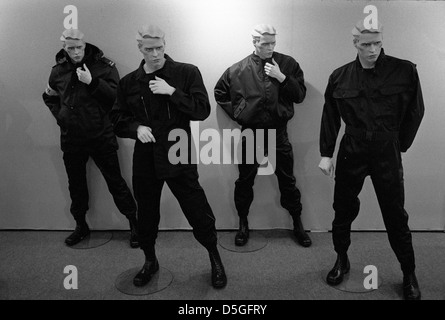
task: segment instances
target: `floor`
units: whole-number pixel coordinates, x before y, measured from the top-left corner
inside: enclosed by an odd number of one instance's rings
[[[354,293],[328,286],[324,280],[327,273],[334,264],[336,256],[332,247],[331,233],[309,233],[314,243],[309,249],[298,245],[289,230],[254,230],[251,237],[264,241],[262,248],[251,252],[235,252],[223,247],[233,239],[234,231],[222,231],[218,232],[220,253],[223,260],[228,278],[228,285],[219,291],[210,286],[210,266],[207,253],[194,238],[190,231],[160,231],[156,248],[163,275],[170,274],[171,280],[166,287],[155,293],[144,295],[134,295],[121,292],[116,286],[117,278],[131,269],[141,267],[144,260],[143,252],[139,249],[131,249],[128,244],[129,233],[124,231],[95,232],[95,237],[105,243],[98,247],[86,249],[73,249],[64,245],[64,238],[71,232],[65,231],[0,231],[0,300],[7,300],[167,300],[173,301],[214,300],[266,300],[271,301],[288,300],[402,300],[401,284],[402,276],[398,263],[391,249],[385,232],[352,232],[352,243],[349,253],[351,264],[351,283],[359,284]],[[413,242],[416,255],[417,275],[424,300],[445,300],[445,232],[413,232]],[[366,290],[361,285],[369,274],[362,271],[367,265],[375,266],[374,271],[378,272],[378,287],[374,290]],[[77,271],[77,289],[66,289],[64,285],[73,286],[73,269],[73,265]]]

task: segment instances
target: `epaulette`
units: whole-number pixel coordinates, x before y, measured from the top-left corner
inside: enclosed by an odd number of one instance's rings
[[[53,66],[53,68],[66,62],[67,61],[66,57],[62,57],[62,58],[57,59],[57,64]]]
[[[103,56],[103,57],[100,58],[101,62],[102,61],[111,67],[112,67],[116,64],[113,61]]]

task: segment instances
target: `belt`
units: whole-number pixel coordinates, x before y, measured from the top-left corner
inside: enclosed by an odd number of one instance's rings
[[[397,140],[399,136],[399,132],[397,131],[389,131],[385,132],[379,131],[369,131],[352,127],[347,126],[345,130],[346,134],[359,139],[361,140],[374,141]]]

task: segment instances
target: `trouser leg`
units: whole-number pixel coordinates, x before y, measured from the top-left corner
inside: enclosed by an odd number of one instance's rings
[[[236,208],[240,218],[247,218],[251,204],[252,204],[254,197],[253,185],[257,174],[259,165],[255,158],[255,140],[250,139],[250,140],[243,137],[242,142],[242,156],[239,166],[238,164],[239,176],[235,183],[234,198]]]
[[[149,250],[154,247],[158,232],[158,227],[160,219],[160,204],[162,188],[164,183],[164,180],[159,180],[153,177],[139,176],[133,176],[133,187],[138,209],[138,227],[139,245],[142,250]]]
[[[287,138],[287,133],[285,139],[276,147],[276,166],[275,173],[277,177],[281,196],[280,201],[282,207],[289,211],[290,214],[297,217],[301,215],[302,208],[301,199],[301,194],[299,190],[296,186],[296,180],[293,172],[294,166],[294,160],[292,146]]]
[[[373,167],[371,176],[377,197],[382,213],[390,244],[397,258],[401,265],[401,268],[404,273],[410,273],[415,271],[415,258],[412,243],[412,238],[408,223],[408,215],[404,208],[404,186],[402,161],[398,146],[398,142],[389,141],[384,144],[384,148],[380,148],[381,152]]]
[[[115,150],[110,152],[98,154],[96,152],[91,155],[96,164],[104,177],[110,192],[119,211],[128,218],[135,218],[137,209],[135,201],[126,182],[122,177],[117,153]]]
[[[360,203],[358,196],[363,186],[365,178],[368,174],[367,155],[360,147],[360,143],[352,140],[352,138],[345,136],[342,140],[337,159],[337,166],[335,175],[334,201],[333,206],[335,213],[335,217],[332,224],[332,233],[334,248],[337,253],[342,255],[346,253],[351,243],[350,235],[352,223],[359,213]]]
[[[196,169],[186,171],[178,177],[167,179],[166,182],[173,194],[176,198],[189,223],[193,229],[193,233],[198,242],[208,249],[215,247],[217,243],[217,237],[215,223],[215,218],[208,202],[204,191],[200,185],[198,179],[198,174]]]
[[[71,153],[65,152],[63,158],[68,178],[69,189],[71,201],[70,211],[77,223],[84,224],[85,222],[85,215],[89,208],[88,204],[89,198],[88,188],[86,174],[86,164],[89,158],[88,153],[84,152]]]
[[[222,288],[227,284],[227,279],[223,265],[217,247],[217,236],[215,224],[215,218],[206,197],[204,191],[200,185],[198,179],[198,173],[196,169],[188,170],[177,177],[171,179],[167,179],[166,181],[170,189],[178,201],[182,210],[193,230],[193,233],[198,242],[208,250],[212,271],[212,275],[211,279],[213,287],[218,288]]]
[[[235,183],[235,189],[234,194],[235,204],[238,214],[240,218],[245,218],[248,216],[249,210],[254,198],[254,193],[253,189],[254,181],[258,171],[258,165],[254,164],[238,164],[239,172],[239,177]]]

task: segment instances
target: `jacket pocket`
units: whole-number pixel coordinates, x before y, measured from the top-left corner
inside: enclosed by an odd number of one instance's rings
[[[375,112],[377,117],[384,120],[387,125],[392,125],[396,126],[397,122],[402,116],[403,110],[403,106],[409,103],[410,92],[410,88],[405,86],[398,85],[394,86],[389,86],[378,88],[374,100],[376,103],[377,107]]]
[[[241,99],[240,103],[238,104],[234,110],[234,118],[237,119],[242,112],[246,107],[246,103],[245,99]]]
[[[333,95],[334,98],[338,99],[342,99],[355,98],[359,96],[360,95],[360,91],[356,89],[343,89],[339,88],[339,89],[334,90]]]
[[[58,123],[60,127],[66,131],[68,129],[70,112],[69,113],[69,109],[66,106],[62,105],[58,113],[56,118]]]
[[[392,86],[388,87],[383,87],[379,89],[380,93],[385,96],[389,96],[398,94],[409,91],[409,88],[402,86]]]

